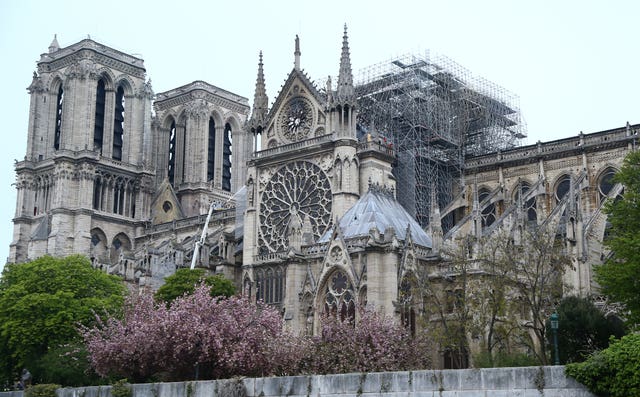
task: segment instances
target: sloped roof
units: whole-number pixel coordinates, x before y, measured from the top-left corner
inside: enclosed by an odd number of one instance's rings
[[[411,238],[415,244],[428,248],[432,248],[432,239],[420,226],[416,220],[404,209],[391,193],[380,190],[371,189],[358,200],[351,209],[346,212],[339,223],[344,238],[367,236],[372,228],[377,228],[378,231],[383,233],[389,227],[393,227],[398,239],[405,241],[408,227],[411,232]],[[330,241],[333,230],[329,230],[320,238],[320,242]]]

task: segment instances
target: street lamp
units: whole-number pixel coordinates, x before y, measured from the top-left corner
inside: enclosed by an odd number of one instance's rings
[[[554,344],[554,353],[555,358],[554,363],[556,365],[560,365],[558,345],[558,339],[557,334],[559,323],[559,318],[558,314],[555,312],[551,314],[550,319],[551,328],[553,332]]]

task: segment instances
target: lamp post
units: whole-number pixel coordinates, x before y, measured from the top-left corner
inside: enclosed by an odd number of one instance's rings
[[[560,365],[558,345],[558,341],[557,334],[559,323],[559,318],[558,314],[555,312],[551,314],[550,319],[551,328],[553,332],[554,352],[554,364],[556,365]]]

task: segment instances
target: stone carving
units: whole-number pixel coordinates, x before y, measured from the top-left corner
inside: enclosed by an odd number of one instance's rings
[[[44,92],[44,85],[41,78],[39,77],[38,73],[34,71],[32,81],[30,85],[27,89],[29,93],[40,93]]]
[[[207,117],[209,115],[210,111],[206,102],[202,99],[197,99],[191,102],[190,102],[185,105],[185,111],[188,117],[198,119]]]

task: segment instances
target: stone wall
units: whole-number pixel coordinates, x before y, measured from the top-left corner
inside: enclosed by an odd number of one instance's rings
[[[341,396],[432,397],[505,397],[509,396],[532,397],[536,396],[553,397],[590,397],[594,396],[584,386],[565,376],[563,365],[542,367],[502,368],[453,370],[433,370],[398,372],[280,377],[258,378],[242,378],[227,380],[171,383],[136,384],[132,386],[133,397],[231,397],[288,396],[297,397],[318,396],[335,397]],[[111,397],[110,386],[81,388],[66,388],[58,390],[58,397]],[[0,397],[23,397],[21,392],[0,393]]]

